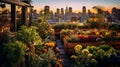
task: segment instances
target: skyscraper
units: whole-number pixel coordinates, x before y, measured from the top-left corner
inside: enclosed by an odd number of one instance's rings
[[[82,22],[88,21],[87,20],[86,8],[84,5],[82,9],[81,21]]]
[[[56,13],[59,14],[60,14],[60,9],[58,7]]]
[[[46,14],[50,13],[50,7],[49,6],[45,6],[44,9],[44,14]]]
[[[64,10],[65,9],[61,8],[61,21],[64,21],[64,17],[65,13],[64,15]]]
[[[64,14],[64,10],[65,9],[61,8],[61,14]]]
[[[86,14],[86,8],[87,7],[83,6],[82,11],[83,14]]]
[[[68,13],[68,7],[66,7],[65,12],[65,14]]]
[[[72,7],[69,7],[69,13],[72,13]]]

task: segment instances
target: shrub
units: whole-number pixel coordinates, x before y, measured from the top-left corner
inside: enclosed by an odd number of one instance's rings
[[[64,29],[63,29],[60,33],[63,35],[69,35],[74,32],[72,31],[74,30]]]
[[[48,37],[48,36],[52,36],[54,32],[54,30],[53,30],[51,25],[49,23],[45,22],[42,22],[38,23],[37,27],[39,28],[37,30],[41,38],[44,39]]]
[[[6,43],[3,49],[3,54],[4,58],[3,65],[6,64],[4,65],[9,65],[9,67],[14,67],[18,65],[16,64],[21,64],[19,63],[23,62],[26,49],[26,45],[19,41],[15,41],[14,43]]]
[[[39,35],[36,30],[36,27],[32,26],[28,28],[26,26],[22,26],[20,30],[17,32],[16,37],[17,40],[21,41],[26,44],[29,45],[33,44],[37,45],[42,43],[42,41]]]

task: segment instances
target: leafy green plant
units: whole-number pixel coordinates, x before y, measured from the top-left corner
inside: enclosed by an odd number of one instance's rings
[[[100,45],[99,48],[105,50],[103,51],[107,51],[112,48],[110,47],[112,46],[105,45]]]
[[[4,65],[5,64],[10,66],[8,67],[17,67],[15,66],[22,64],[20,63],[25,63],[23,62],[25,58],[24,57],[26,49],[26,45],[23,43],[19,41],[15,41],[14,43],[6,43],[3,49],[3,55],[6,57],[3,59],[6,59],[6,62],[3,63],[3,67]]]
[[[42,43],[42,41],[39,35],[36,30],[36,27],[32,26],[28,28],[26,26],[22,26],[20,30],[17,32],[16,39],[23,42],[24,43],[28,45],[33,44],[37,45]]]
[[[11,41],[11,39],[10,32],[8,31],[3,31],[5,32],[0,32],[0,44],[7,43]]]
[[[35,63],[36,67],[51,67],[52,66],[53,67],[55,64],[57,60],[57,58],[54,52],[51,48],[48,48],[48,50],[43,52],[42,54],[38,54],[37,56],[38,56],[35,61],[36,65]]]
[[[69,35],[74,32],[72,31],[74,30],[65,29],[61,30],[60,34],[61,33],[63,35]]]
[[[37,30],[41,38],[44,39],[49,36],[52,36],[54,32],[54,30],[53,30],[51,25],[49,23],[45,22],[41,22],[39,23],[37,24],[39,25],[35,26],[39,28]]]
[[[79,40],[78,35],[73,34],[71,35],[70,36],[66,38],[66,41],[69,43],[76,43],[80,42],[80,38]]]

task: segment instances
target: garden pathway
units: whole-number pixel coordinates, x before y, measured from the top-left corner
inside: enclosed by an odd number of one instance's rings
[[[56,35],[56,39],[57,47],[59,48],[60,52],[60,58],[64,59],[63,60],[63,64],[62,62],[63,66],[64,67],[71,67],[73,62],[70,57],[71,56],[69,56],[65,53],[64,46],[61,40],[60,41],[60,36],[58,35]]]

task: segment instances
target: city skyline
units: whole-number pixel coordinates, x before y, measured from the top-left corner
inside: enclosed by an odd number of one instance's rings
[[[80,11],[81,12],[83,6],[86,6],[86,9],[92,9],[93,6],[98,6],[96,5],[104,6],[104,9],[110,11],[111,11],[111,10],[113,7],[120,8],[120,0],[34,0],[32,3],[32,5],[35,7],[33,8],[39,10],[37,11],[44,9],[44,6],[48,5],[49,7],[50,5],[50,10],[56,11],[57,8],[64,8],[65,10],[66,6],[71,7],[72,7],[74,12],[79,12]]]

